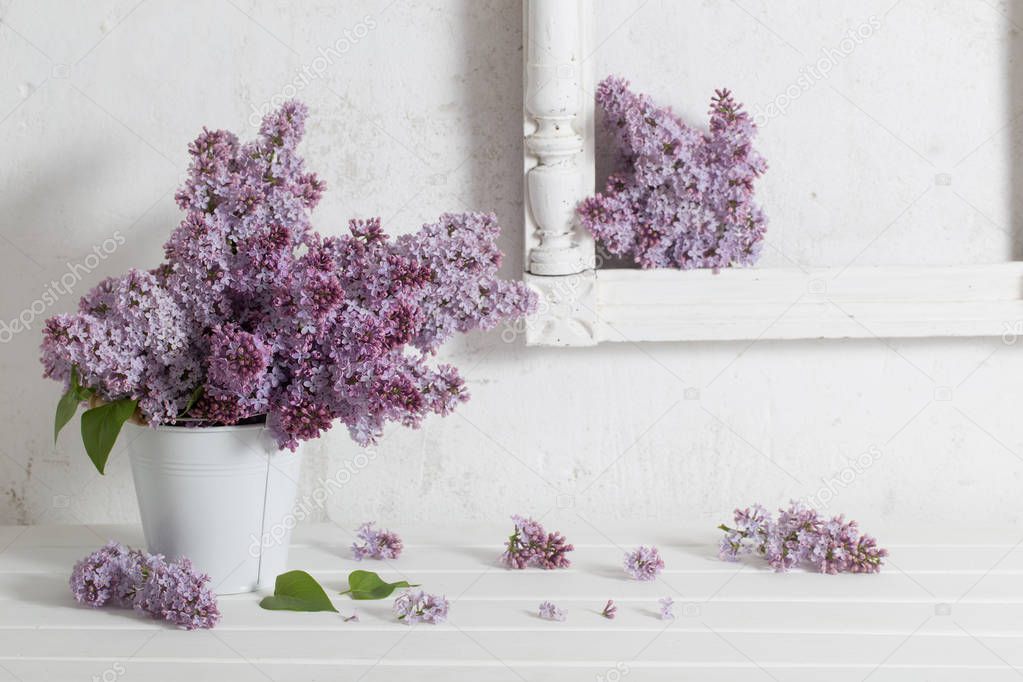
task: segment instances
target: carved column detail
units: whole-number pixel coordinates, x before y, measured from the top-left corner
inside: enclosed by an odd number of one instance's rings
[[[527,269],[531,274],[551,276],[575,274],[593,267],[593,240],[578,233],[574,207],[592,190],[592,172],[586,172],[584,134],[592,141],[588,116],[582,116],[583,99],[584,24],[581,3],[587,0],[525,0],[524,38],[526,139],[525,217],[527,234]]]
[[[598,341],[598,325],[596,283],[593,269],[577,274],[561,276],[539,276],[527,274],[524,279],[538,294],[538,304],[536,312],[526,320],[526,345],[555,346],[585,346],[596,345]]]

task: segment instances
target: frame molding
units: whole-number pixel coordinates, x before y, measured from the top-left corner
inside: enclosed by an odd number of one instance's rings
[[[525,326],[528,346],[589,346],[604,342],[843,338],[999,336],[1013,341],[1023,334],[1023,262],[974,265],[823,268],[742,268],[711,271],[596,269],[595,241],[577,225],[574,209],[595,188],[593,74],[587,67],[593,20],[587,0],[523,0],[524,92],[525,281],[540,294],[540,306]]]

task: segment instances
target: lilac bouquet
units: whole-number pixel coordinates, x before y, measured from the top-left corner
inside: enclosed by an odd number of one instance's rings
[[[130,608],[189,630],[213,628],[221,618],[215,597],[207,585],[210,577],[195,571],[187,558],[169,564],[161,555],[151,555],[113,541],[76,563],[69,581],[74,598],[80,603],[96,608],[109,604],[123,608]]]
[[[656,107],[648,96],[633,93],[624,79],[609,75],[597,87],[596,100],[604,112],[605,124],[621,147],[624,170],[609,177],[604,193],[585,199],[578,208],[581,223],[615,255],[631,254],[642,268],[672,267],[681,269],[720,268],[755,263],[766,228],[766,218],[753,199],[753,183],[766,169],[766,162],[751,146],[756,130],[752,120],[727,90],[718,90],[711,103],[709,132],[703,133],[688,126],[668,108]]]
[[[536,298],[523,284],[497,278],[502,255],[495,242],[500,230],[493,214],[446,214],[412,234],[389,239],[378,219],[350,221],[347,236],[321,236],[311,228],[310,215],[325,187],[295,151],[305,129],[305,105],[291,101],[264,118],[258,140],[242,143],[231,132],[204,130],[191,145],[189,175],[175,197],[185,216],[165,245],[165,261],[156,268],[106,279],[80,301],[78,313],[48,319],[41,350],[45,376],[64,383],[67,391],[58,408],[55,432],[71,419],[82,401],[92,404],[81,420],[87,450],[101,472],[120,427],[129,417],[148,424],[226,425],[265,420],[280,447],[292,449],[342,421],[359,444],[372,444],[388,421],[416,428],[428,413],[447,414],[468,395],[455,367],[429,362],[439,345],[454,334],[495,327],[500,321],[528,314]]]
[[[733,526],[722,524],[718,527],[726,533],[721,541],[719,555],[723,560],[734,561],[744,554],[755,554],[764,558],[777,572],[784,572],[804,562],[813,566],[822,573],[835,574],[843,572],[862,573],[878,573],[889,551],[879,547],[873,537],[860,533],[856,521],[845,521],[842,514],[825,521],[816,511],[794,501],[774,519],[762,505],[735,510]]]

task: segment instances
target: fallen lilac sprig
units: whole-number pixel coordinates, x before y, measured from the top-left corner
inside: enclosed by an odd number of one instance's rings
[[[421,590],[407,590],[397,597],[393,605],[393,610],[398,619],[409,625],[422,622],[423,623],[435,624],[443,622],[448,615],[449,603],[446,597],[429,594]]]
[[[631,552],[626,553],[624,567],[626,572],[634,579],[644,581],[653,580],[663,569],[665,564],[656,547],[641,546]]]
[[[160,555],[152,555],[112,541],[75,564],[69,582],[74,597],[80,603],[95,607],[110,604],[148,614],[188,630],[213,628],[221,618],[215,595],[208,587],[209,577],[195,570],[188,559],[184,558],[177,562],[168,562]]]
[[[538,614],[540,618],[548,620],[559,621],[565,621],[567,616],[563,610],[550,601],[543,601],[538,608]]]
[[[521,569],[529,566],[549,569],[570,567],[571,563],[566,554],[575,549],[560,532],[547,533],[540,523],[530,518],[514,515],[512,519],[514,523],[513,533],[508,539],[505,551],[501,557],[502,563],[510,568]]]
[[[873,537],[860,533],[856,521],[845,521],[843,514],[825,521],[813,510],[794,500],[787,509],[779,510],[778,519],[772,519],[763,506],[735,510],[733,527],[722,524],[718,527],[726,533],[720,542],[719,555],[723,560],[734,561],[744,554],[754,554],[763,558],[779,573],[803,563],[811,565],[822,573],[835,574],[844,572],[859,573],[878,573],[889,551],[879,547]]]
[[[367,522],[358,527],[356,534],[362,545],[357,541],[352,544],[352,551],[356,560],[361,560],[367,557],[379,560],[385,560],[398,559],[403,549],[402,539],[395,533],[389,530],[379,530],[374,528],[374,522]]]
[[[612,619],[616,618],[617,606],[614,601],[615,600],[609,599],[606,604],[601,613],[601,615],[608,619]]]
[[[670,597],[664,597],[658,600],[660,616],[662,620],[670,620],[675,618],[673,611],[674,600]]]

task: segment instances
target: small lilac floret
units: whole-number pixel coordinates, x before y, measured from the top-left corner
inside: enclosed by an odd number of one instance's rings
[[[393,610],[398,619],[407,624],[423,623],[436,624],[446,621],[450,604],[445,597],[429,594],[421,590],[407,590],[397,597],[393,605]]]
[[[653,580],[664,568],[665,564],[656,547],[652,546],[641,546],[631,552],[625,554],[624,570],[634,579],[644,581]]]
[[[514,531],[508,539],[505,550],[501,557],[502,564],[510,568],[520,569],[528,567],[536,567],[546,569],[565,568],[570,566],[571,562],[567,554],[575,549],[560,532],[548,533],[540,523],[531,518],[513,515]]]
[[[676,618],[673,612],[674,600],[669,596],[659,599],[659,613],[662,620],[670,620]]]
[[[356,560],[361,560],[368,557],[373,559],[382,560],[398,559],[403,549],[402,539],[395,533],[389,530],[379,530],[374,527],[374,522],[368,522],[361,525],[357,530],[358,541],[352,544],[352,550]]]
[[[540,618],[548,620],[559,621],[565,621],[567,616],[563,610],[550,601],[543,601],[538,608],[538,614]]]

